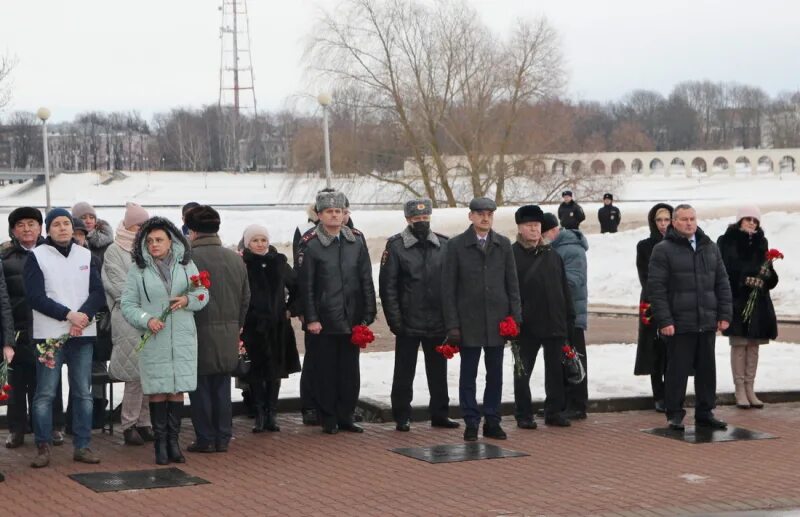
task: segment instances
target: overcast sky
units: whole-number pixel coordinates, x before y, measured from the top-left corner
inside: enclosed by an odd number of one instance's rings
[[[71,119],[78,111],[139,109],[148,119],[156,112],[178,106],[199,106],[218,102],[220,0],[3,0],[0,9],[0,50],[19,60],[13,75],[13,101],[5,110],[35,110],[43,104],[51,108],[54,121]],[[800,90],[800,29],[800,3],[795,0],[732,0],[468,0],[495,31],[506,31],[518,17],[545,14],[561,36],[569,80],[567,93],[573,98],[605,101],[618,98],[634,88],[645,88],[667,93],[675,83],[688,79],[741,82],[762,87],[770,96],[784,90]],[[261,109],[275,110],[285,107],[288,99],[315,92],[305,84],[301,59],[305,40],[321,8],[334,10],[339,0],[248,0],[257,101]]]

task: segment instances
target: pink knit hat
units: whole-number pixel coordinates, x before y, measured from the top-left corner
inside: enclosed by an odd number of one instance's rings
[[[124,228],[129,228],[136,225],[141,225],[150,218],[149,213],[139,205],[131,202],[127,202],[123,222]]]
[[[243,239],[245,247],[248,247],[252,239],[258,236],[266,237],[269,242],[269,233],[266,227],[256,224],[250,224],[244,231],[243,235]]]
[[[746,205],[738,209],[736,219],[737,225],[744,217],[751,217],[755,219],[760,223],[761,219],[761,213],[758,207],[754,205]]]

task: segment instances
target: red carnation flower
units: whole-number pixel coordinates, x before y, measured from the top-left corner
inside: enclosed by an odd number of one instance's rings
[[[519,336],[519,328],[515,320],[510,316],[508,316],[502,320],[499,325],[499,332],[501,337],[508,338],[513,338]]]
[[[357,325],[352,328],[351,343],[361,348],[366,348],[368,344],[372,343],[374,340],[374,335],[367,325],[361,324],[362,325]]]
[[[437,352],[444,356],[448,360],[453,358],[456,354],[460,352],[460,347],[446,343],[435,347],[436,352]]]
[[[2,391],[8,392],[9,391],[12,389],[12,386],[8,384],[4,384],[2,387]]]
[[[766,260],[771,261],[773,261],[779,259],[783,259],[784,257],[783,253],[781,252],[777,249],[769,249],[766,253]]]
[[[199,301],[203,301],[205,299],[205,295],[202,293],[198,295],[198,299]]]

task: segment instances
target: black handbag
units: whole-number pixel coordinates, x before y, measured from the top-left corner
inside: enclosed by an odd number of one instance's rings
[[[100,362],[105,362],[110,360],[111,352],[113,346],[111,330],[111,311],[98,312],[95,316],[97,336],[95,342],[93,352],[93,361]]]
[[[244,377],[248,375],[250,371],[251,367],[251,361],[246,351],[239,354],[236,369],[232,372],[232,376],[237,377]]]
[[[580,354],[570,345],[565,345],[562,349],[562,363],[564,370],[564,376],[566,381],[570,384],[576,385],[581,383],[586,378],[586,372],[580,359],[581,354]]]

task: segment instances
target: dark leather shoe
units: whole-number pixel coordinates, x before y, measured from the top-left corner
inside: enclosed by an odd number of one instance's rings
[[[10,433],[7,438],[5,443],[5,447],[11,449],[19,447],[24,444],[24,433]]]
[[[229,444],[227,443],[221,444],[223,443],[219,443],[215,445],[214,450],[215,452],[220,453],[227,453],[229,448]]]
[[[717,419],[712,416],[707,418],[699,419],[695,419],[695,425],[698,427],[703,427],[715,429],[723,430],[727,429],[727,423],[721,420]]]
[[[340,423],[338,426],[340,430],[355,433],[363,433],[364,431],[363,427],[362,427],[357,424],[350,422],[346,423]]]
[[[483,437],[501,440],[507,439],[507,435],[506,433],[499,424],[487,425],[485,424],[483,427]]]
[[[517,420],[517,426],[522,429],[537,429],[537,424],[533,418],[529,418],[531,419],[523,419]]]
[[[560,414],[552,416],[545,417],[545,423],[547,426],[566,427],[571,426],[571,421],[564,416]]]
[[[580,410],[568,410],[564,416],[569,420],[583,420],[587,419],[587,412]]]
[[[464,441],[477,441],[478,437],[478,426],[471,426],[467,425],[464,432]]]
[[[443,419],[435,419],[431,421],[431,427],[441,428],[453,429],[461,427],[458,421],[448,418]]]
[[[333,424],[323,424],[322,429],[324,433],[332,435],[337,434],[339,431],[339,427],[335,423]]]
[[[155,442],[155,437],[153,433],[153,430],[151,426],[144,426],[140,427],[135,427],[138,433],[144,442]]]
[[[663,400],[655,400],[654,405],[655,411],[661,413],[665,413],[666,411],[665,405]]]
[[[123,436],[125,445],[136,446],[140,446],[144,445],[144,441],[135,429],[131,427],[123,431]]]
[[[396,423],[396,430],[402,432],[409,432],[411,428],[410,423],[411,422],[407,420],[403,420]]]
[[[185,449],[189,452],[196,453],[210,453],[217,452],[217,448],[212,444],[202,444],[197,442],[193,442]]]
[[[668,420],[668,426],[670,430],[680,431],[684,431],[685,427],[682,421],[682,417],[673,417]]]
[[[308,409],[304,409],[306,410],[302,410],[302,421],[303,425],[314,426],[319,425],[319,420],[318,415],[316,410]]]

